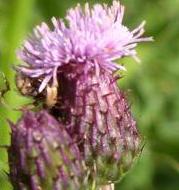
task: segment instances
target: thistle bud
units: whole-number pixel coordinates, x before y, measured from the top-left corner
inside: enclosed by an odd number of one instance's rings
[[[59,124],[56,120],[45,111],[38,112],[40,113],[27,112],[23,115],[22,119],[15,125],[11,124],[12,131],[11,140],[12,145],[9,149],[10,177],[15,190],[69,190],[84,189],[85,183],[85,177],[86,169],[77,146],[73,142],[69,135],[67,133],[63,126]]]
[[[95,75],[95,70],[86,76],[84,75],[79,76],[75,86],[74,94],[69,97],[74,97],[71,105],[70,103],[71,116],[69,120],[69,124],[66,126],[71,133],[73,138],[77,138],[80,143],[81,150],[83,150],[87,165],[90,166],[93,171],[94,178],[98,181],[99,184],[104,184],[110,182],[114,182],[121,179],[122,176],[130,169],[132,164],[140,151],[141,145],[140,140],[141,142],[140,136],[136,127],[136,123],[131,114],[130,107],[128,104],[123,92],[118,88],[115,77],[107,73],[103,70],[100,70],[100,75]],[[70,88],[67,85],[66,88]]]

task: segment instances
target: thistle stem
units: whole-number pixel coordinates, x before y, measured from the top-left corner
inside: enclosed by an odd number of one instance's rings
[[[99,190],[115,190],[115,188],[114,184],[109,184],[111,185],[106,185],[101,187]]]

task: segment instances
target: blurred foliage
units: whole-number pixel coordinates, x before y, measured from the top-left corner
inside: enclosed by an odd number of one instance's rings
[[[127,66],[128,72],[124,73],[125,77],[119,81],[119,85],[125,90],[129,89],[128,93],[137,122],[143,136],[145,136],[146,145],[140,159],[137,164],[132,170],[116,188],[122,190],[179,190],[179,92],[178,83],[179,79],[179,0],[120,0],[126,7],[125,24],[133,28],[143,20],[147,20],[146,31],[146,36],[154,36],[155,42],[141,45],[138,49],[139,55],[143,63],[138,65],[132,59],[126,58],[120,61]],[[67,8],[74,6],[77,2],[82,3],[86,1],[74,0],[0,0],[0,70],[5,73],[11,86],[11,91],[6,94],[4,98],[5,104],[1,102],[0,115],[0,146],[9,144],[9,135],[10,131],[6,121],[9,118],[14,121],[18,118],[19,112],[14,109],[28,101],[19,96],[14,84],[14,78],[13,65],[19,63],[16,59],[15,52],[22,42],[23,39],[31,32],[33,27],[42,21],[49,21],[52,16],[63,17]],[[0,148],[0,178],[1,190],[8,190],[12,189],[7,179],[6,171],[8,172],[7,154],[5,148]],[[102,2],[92,0],[91,3]],[[105,1],[110,4],[109,0]]]

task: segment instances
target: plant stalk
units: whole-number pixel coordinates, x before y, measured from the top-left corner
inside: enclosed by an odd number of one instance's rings
[[[99,190],[114,190],[115,188],[114,184],[109,184],[111,185],[106,185],[101,187]]]

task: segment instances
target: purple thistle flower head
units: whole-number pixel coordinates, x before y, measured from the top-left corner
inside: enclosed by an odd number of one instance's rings
[[[30,78],[39,78],[41,82],[39,89],[41,93],[48,83],[57,85],[57,73],[63,72],[65,67],[75,67],[72,74],[76,74],[80,68],[86,73],[93,67],[103,68],[109,72],[115,71],[119,69],[124,69],[124,67],[115,63],[115,60],[127,56],[131,56],[136,59],[137,59],[135,48],[138,42],[145,41],[151,41],[151,38],[140,37],[144,34],[144,22],[135,29],[131,31],[126,27],[122,23],[124,12],[124,7],[117,1],[113,1],[112,7],[109,7],[105,4],[101,5],[97,4],[90,8],[87,2],[83,8],[78,4],[74,9],[70,9],[67,13],[65,21],[68,21],[66,26],[63,21],[59,19],[52,18],[52,21],[54,28],[50,29],[44,22],[34,30],[34,34],[24,43],[23,47],[18,54],[20,59],[21,59],[28,64],[19,66],[19,71]]]

